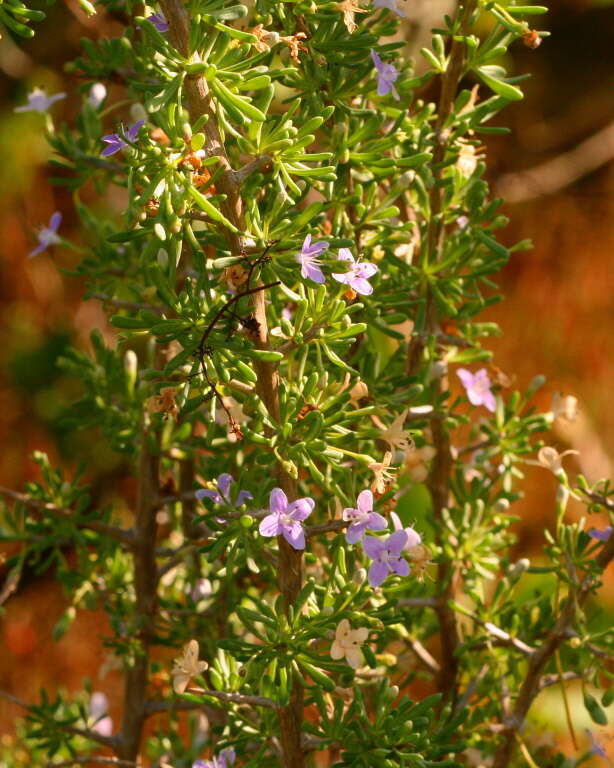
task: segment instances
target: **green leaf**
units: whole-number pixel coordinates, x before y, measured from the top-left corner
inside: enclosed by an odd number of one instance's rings
[[[512,101],[517,101],[522,99],[523,95],[522,91],[504,80],[494,76],[485,70],[492,68],[481,67],[476,70],[478,75],[483,81],[487,85],[498,95]]]
[[[238,233],[239,231],[212,203],[193,186],[187,186],[188,193],[200,209],[208,215],[212,219],[222,224],[233,232]]]

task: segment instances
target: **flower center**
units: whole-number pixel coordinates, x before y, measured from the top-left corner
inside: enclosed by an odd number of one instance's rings
[[[350,512],[350,520],[352,524],[358,524],[363,523],[368,521],[369,516],[369,512],[362,512],[357,509],[355,509]]]

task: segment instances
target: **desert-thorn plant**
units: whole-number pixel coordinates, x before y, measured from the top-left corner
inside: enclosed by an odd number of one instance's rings
[[[413,8],[402,0],[235,3],[225,0],[159,0],[158,6],[112,0],[93,6],[82,0],[87,11],[112,14],[126,25],[121,37],[83,41],[83,55],[67,66],[81,81],[82,106],[70,125],[54,126],[52,98],[37,90],[24,108],[45,112],[56,180],[70,188],[87,244],[76,275],[108,310],[118,343],[109,347],[94,330],[91,354],[75,349],[60,364],[82,383],[82,397],[70,413],[71,424],[106,440],[136,478],[130,521],[89,494],[85,476],[67,477],[39,454],[40,478],[19,493],[4,488],[3,539],[24,543],[8,564],[12,588],[25,568],[53,569],[66,590],[67,610],[56,630],[60,636],[81,607],[104,609],[113,632],[103,640],[124,669],[123,719],[111,723],[99,693],[63,694],[22,703],[28,713],[19,733],[30,764],[106,762],[122,765],[219,766],[458,766],[477,758],[497,768],[523,764],[571,765],[561,754],[542,755],[522,729],[541,689],[558,685],[580,764],[592,755],[581,750],[564,686],[577,678],[592,720],[603,725],[612,696],[607,658],[613,642],[592,599],[614,554],[614,536],[565,512],[571,496],[612,517],[614,499],[606,482],[591,488],[581,476],[570,481],[563,456],[542,439],[555,418],[573,418],[574,399],[561,397],[548,413],[537,413],[532,397],[544,381],[537,376],[524,391],[514,391],[483,342],[499,330],[479,317],[499,297],[493,277],[525,243],[505,248],[495,237],[505,220],[485,178],[484,134],[501,132],[495,116],[523,93],[502,65],[511,46],[537,46],[545,34],[532,27],[545,8],[508,1],[460,0],[414,63],[406,55],[398,24]],[[558,489],[539,564],[513,559],[513,506],[522,493],[523,466],[529,461],[554,474]],[[15,1],[0,7],[6,26],[27,36],[40,14]],[[65,246],[59,211],[39,234],[38,252]],[[16,752],[3,758],[7,766],[20,765]],[[126,211],[113,212],[119,194]]]

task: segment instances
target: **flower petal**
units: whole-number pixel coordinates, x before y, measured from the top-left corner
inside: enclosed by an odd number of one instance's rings
[[[367,525],[369,529],[374,530],[384,530],[388,528],[388,524],[386,519],[378,513],[373,512],[370,513]]]
[[[393,556],[399,556],[407,542],[408,536],[406,530],[401,530],[393,533],[388,539],[386,543],[386,548]]]
[[[271,537],[279,535],[282,531],[282,527],[279,514],[276,512],[265,517],[261,522],[259,528],[259,532],[262,536]]]
[[[206,489],[200,489],[195,492],[195,497],[199,500],[206,498],[210,498],[216,503],[221,503],[222,499],[220,495],[217,491]]]
[[[238,494],[235,502],[235,506],[240,506],[247,501],[253,499],[253,494],[246,490],[241,490]]]
[[[288,543],[296,550],[305,550],[305,539],[304,530],[302,526],[299,522],[295,522],[288,525],[282,526],[282,534]]]
[[[373,508],[373,495],[371,491],[367,489],[360,492],[357,498],[357,507],[359,511],[363,513],[367,513],[372,512]]]
[[[343,647],[335,640],[331,646],[330,655],[333,660],[338,660],[343,659],[345,655],[345,651]]]
[[[368,578],[369,584],[373,587],[377,587],[381,585],[388,575],[388,569],[387,565],[378,561],[374,561],[370,567],[368,573]]]
[[[309,497],[304,497],[293,502],[288,506],[287,513],[294,521],[302,521],[309,517],[315,506],[315,501]]]
[[[363,658],[361,650],[357,647],[353,647],[346,649],[345,653],[346,659],[350,666],[355,669],[361,666],[363,662]]]
[[[468,370],[463,368],[459,368],[456,372],[463,385],[465,389],[469,389],[473,386],[474,382],[474,375]]]
[[[349,283],[353,290],[362,295],[371,295],[373,292],[373,286],[365,279],[358,277],[354,276],[349,282]]]
[[[367,526],[367,522],[357,523],[350,526],[347,530],[345,538],[348,544],[353,545],[363,538]]]
[[[280,514],[285,512],[288,506],[288,500],[286,495],[282,489],[278,488],[275,488],[271,491],[269,507],[271,512],[274,513]]]
[[[234,481],[233,476],[227,473],[223,473],[218,477],[217,482],[218,489],[222,495],[228,499],[229,497],[228,493],[230,488],[231,483]]]
[[[377,559],[387,548],[385,543],[379,539],[374,537],[367,537],[364,539],[363,546],[364,550],[368,557],[372,559]]]
[[[409,575],[410,570],[409,565],[406,560],[401,558],[397,561],[390,562],[390,566],[393,572],[400,576],[405,576]]]
[[[62,221],[62,213],[58,211],[55,211],[50,218],[49,229],[56,233]]]

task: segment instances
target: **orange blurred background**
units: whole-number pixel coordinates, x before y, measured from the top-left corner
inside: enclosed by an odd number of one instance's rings
[[[574,447],[581,455],[568,463],[591,481],[610,475],[614,452],[613,359],[610,340],[613,328],[614,176],[614,56],[614,1],[553,0],[551,13],[543,19],[551,34],[536,51],[516,43],[510,63],[515,73],[532,72],[532,79],[524,83],[525,101],[511,105],[495,123],[512,126],[511,134],[483,138],[493,189],[517,200],[504,206],[511,223],[501,236],[506,245],[531,237],[535,248],[515,256],[498,280],[507,299],[487,312],[483,320],[497,320],[505,335],[491,342],[496,364],[523,389],[536,373],[549,379],[537,402],[546,410],[555,391],[578,396],[581,413],[574,425],[558,424],[550,441],[559,449]],[[83,302],[83,285],[60,273],[56,267],[74,268],[79,255],[57,247],[29,261],[27,254],[35,245],[35,228],[46,224],[53,210],[64,212],[61,235],[78,244],[82,238],[69,191],[49,184],[48,149],[43,136],[44,118],[36,113],[16,114],[12,111],[35,85],[70,95],[52,108],[56,124],[70,120],[79,97],[73,95],[80,82],[63,72],[63,65],[79,54],[79,38],[117,34],[120,28],[109,19],[87,19],[73,1],[52,6],[35,39],[17,47],[4,32],[0,43],[0,141],[3,151],[0,180],[4,203],[0,208],[0,349],[0,485],[18,489],[38,472],[30,457],[33,450],[43,450],[70,472],[80,460],[88,463],[95,492],[122,476],[121,460],[91,435],[68,434],[58,419],[77,393],[76,385],[54,366],[67,344],[87,345],[90,329],[97,327],[113,338],[98,301]],[[98,638],[107,628],[103,616],[83,611],[59,644],[50,643],[51,631],[65,606],[60,590],[49,575],[26,578],[0,615],[0,688],[35,702],[40,686],[78,691],[86,674],[109,696],[116,719],[119,676],[116,670],[99,672],[107,657]],[[519,556],[539,557],[543,541],[542,530],[553,518],[554,479],[538,467],[527,469],[526,498],[520,503]],[[0,735],[11,733],[18,709],[0,699]],[[603,598],[614,611],[614,585],[611,573]],[[563,732],[557,737],[566,750],[570,746]],[[571,517],[584,508],[571,506]]]

